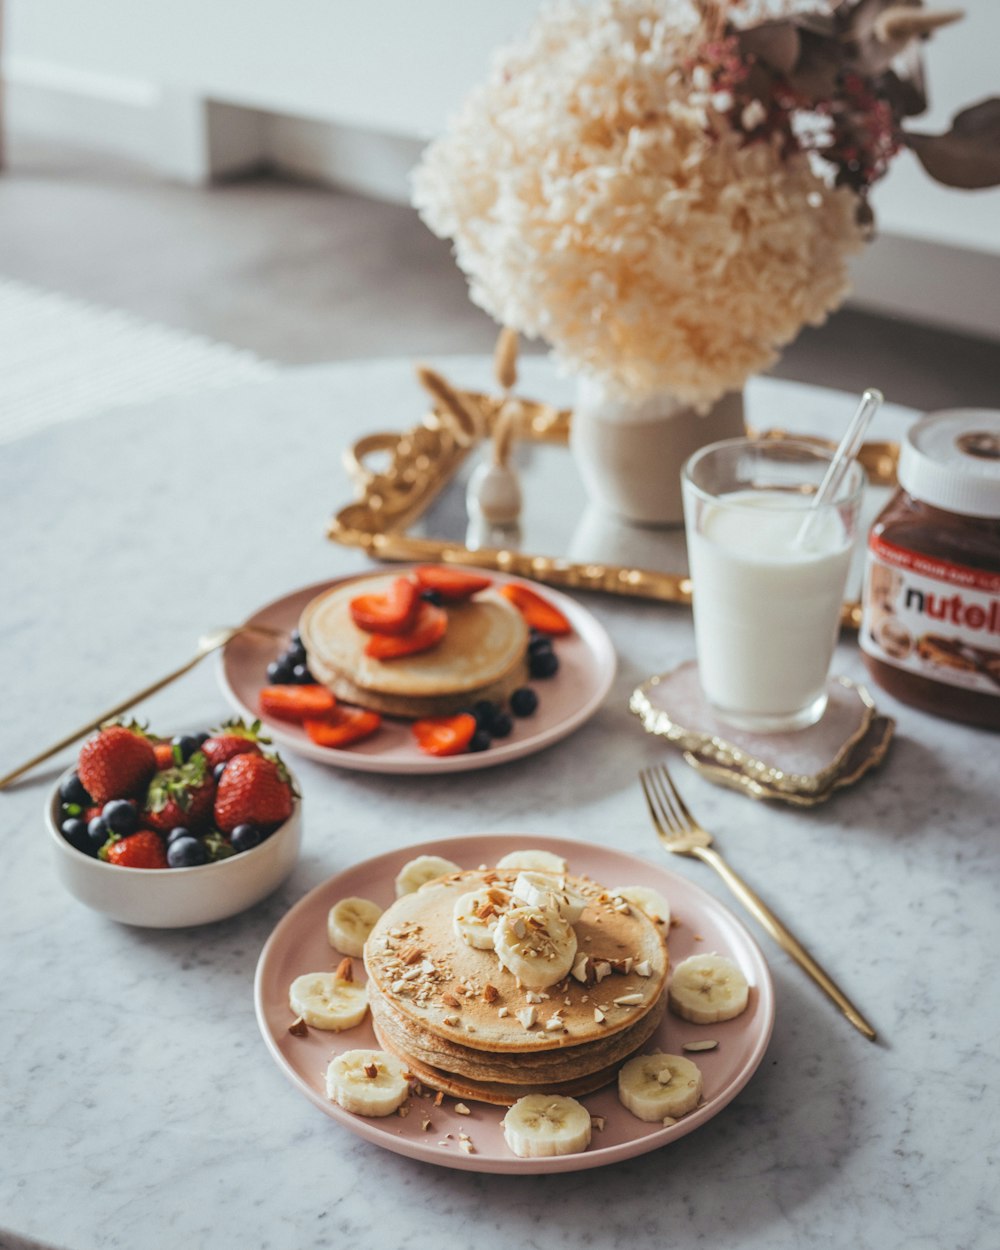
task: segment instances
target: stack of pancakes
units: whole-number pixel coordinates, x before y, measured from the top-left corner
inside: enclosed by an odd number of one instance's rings
[[[527,679],[528,628],[520,611],[493,590],[484,590],[467,601],[445,604],[449,622],[444,638],[429,650],[388,660],[375,659],[364,654],[370,636],[352,621],[350,602],[361,594],[386,594],[400,574],[388,573],[353,579],[320,594],[306,606],[298,624],[311,673],[341,700],[385,714],[414,719],[454,713],[481,699],[502,701]]]
[[[508,1105],[528,1093],[586,1094],[613,1080],[621,1063],[649,1039],[663,1015],[668,964],[667,946],[656,925],[643,913],[586,878],[566,877],[566,886],[586,900],[584,911],[574,925],[578,940],[577,962],[587,957],[584,982],[571,975],[544,991],[523,989],[492,950],[474,949],[457,936],[451,923],[455,901],[464,894],[493,883],[511,889],[518,874],[515,870],[481,869],[442,877],[397,900],[381,917],[367,940],[364,954],[373,1024],[380,1045],[402,1059],[417,1078],[449,1095]]]

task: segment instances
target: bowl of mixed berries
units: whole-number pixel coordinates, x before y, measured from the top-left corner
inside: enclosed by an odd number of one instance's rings
[[[118,921],[148,927],[182,927],[218,921],[240,912],[271,893],[291,871],[298,857],[301,835],[301,803],[296,782],[257,724],[233,719],[214,731],[160,738],[135,722],[105,725],[82,745],[75,767],[62,776],[45,811],[58,874],[66,889],[82,902]]]

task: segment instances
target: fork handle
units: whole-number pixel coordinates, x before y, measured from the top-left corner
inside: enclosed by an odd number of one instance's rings
[[[736,896],[782,948],[808,973],[840,1009],[849,1021],[869,1040],[876,1040],[876,1031],[851,1002],[835,982],[742,878],[736,873],[714,848],[695,846],[689,852],[713,868]]]
[[[143,700],[151,696],[195,667],[210,651],[201,649],[195,656],[157,681],[124,699],[51,745],[44,750],[18,766],[0,778],[0,790],[4,789],[13,781],[92,731],[98,729],[104,722],[121,714]]]

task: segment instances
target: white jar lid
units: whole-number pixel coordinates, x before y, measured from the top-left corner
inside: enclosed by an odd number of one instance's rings
[[[980,409],[952,409],[929,414],[910,428],[901,446],[897,473],[900,484],[909,495],[931,506],[963,515],[1000,519],[1000,410]]]

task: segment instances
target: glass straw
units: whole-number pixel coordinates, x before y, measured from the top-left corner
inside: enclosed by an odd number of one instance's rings
[[[871,420],[884,399],[882,393],[873,387],[864,391],[857,409],[829,465],[826,473],[812,501],[797,537],[798,544],[802,544],[819,509],[833,501],[851,464],[857,457]]]

